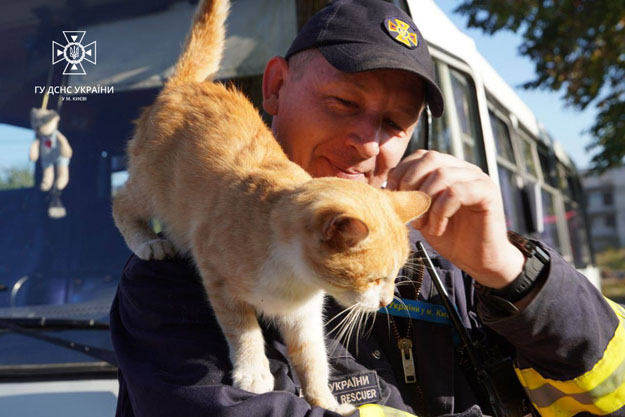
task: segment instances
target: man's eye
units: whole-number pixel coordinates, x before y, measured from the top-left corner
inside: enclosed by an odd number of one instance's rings
[[[393,129],[400,131],[404,129],[392,120],[390,119],[386,119],[386,124]]]
[[[356,105],[354,102],[340,98],[341,97],[333,97],[333,99],[342,105],[346,107],[354,108]]]

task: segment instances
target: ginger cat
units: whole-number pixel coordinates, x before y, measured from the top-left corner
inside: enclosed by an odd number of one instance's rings
[[[328,386],[329,368],[324,340],[322,311],[325,293],[331,294],[345,307],[355,305],[363,311],[375,311],[392,300],[396,275],[409,254],[408,231],[404,223],[426,212],[431,199],[421,192],[387,192],[358,182],[336,178],[312,178],[300,167],[290,161],[253,106],[242,93],[211,81],[217,72],[223,51],[229,2],[225,0],[205,1],[199,3],[190,33],[173,75],[151,106],[146,108],[137,121],[135,134],[128,144],[128,181],[115,197],[113,204],[114,220],[131,250],[142,259],[160,259],[178,252],[192,257],[202,278],[212,307],[229,345],[235,387],[255,393],[271,391],[274,385],[257,316],[263,316],[274,321],[282,334],[308,403],[347,415],[355,411],[351,404],[338,404]],[[152,216],[164,223],[167,239],[160,239],[148,225]]]

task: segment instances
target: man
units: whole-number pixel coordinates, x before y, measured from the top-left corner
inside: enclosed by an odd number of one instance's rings
[[[389,189],[422,190],[433,197],[430,212],[414,225],[431,247],[429,251],[465,325],[477,337],[486,338],[495,346],[493,330],[508,340],[496,346],[515,348],[517,376],[542,415],[573,415],[580,412],[605,415],[625,415],[625,312],[604,299],[591,285],[553,251],[541,245],[535,251],[527,241],[508,241],[499,189],[479,168],[448,155],[422,150],[400,161],[425,105],[438,117],[443,113],[442,95],[434,82],[433,66],[424,40],[407,14],[379,0],[337,1],[313,17],[301,31],[284,58],[276,56],[267,63],[263,83],[263,108],[273,117],[272,130],[288,156],[314,176],[337,176],[380,186],[386,181]],[[274,328],[264,325],[266,349],[275,382],[275,391],[257,396],[231,387],[228,347],[206,299],[200,280],[188,259],[143,262],[133,255],[125,267],[111,312],[112,337],[120,366],[119,416],[336,416],[333,412],[309,406],[299,395],[299,382],[287,359],[286,349]],[[404,319],[390,315],[377,320],[369,336],[334,352],[330,360],[334,370],[331,386],[337,398],[357,404],[378,403],[388,407],[364,406],[359,415],[403,415],[397,409],[421,415],[464,414],[478,416],[487,404],[478,398],[473,380],[457,356],[453,327],[439,321]],[[423,300],[436,310],[440,301],[427,275],[419,291],[401,285],[402,298]],[[390,24],[407,24],[407,43],[395,37]],[[470,275],[479,285],[479,302]],[[409,339],[412,348],[397,343]]]

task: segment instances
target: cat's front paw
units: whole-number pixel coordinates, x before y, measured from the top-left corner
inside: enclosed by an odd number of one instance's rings
[[[166,258],[173,258],[176,253],[176,249],[170,241],[166,239],[154,239],[143,243],[139,246],[135,252],[136,255],[143,260],[152,260],[150,259],[162,260]]]
[[[321,407],[335,412],[344,416],[349,416],[356,411],[356,407],[351,404],[347,403],[340,404],[331,393],[327,393],[327,394],[312,398],[307,398],[308,402],[312,405]]]
[[[260,363],[252,364],[245,366],[234,367],[232,377],[234,386],[243,390],[258,394],[273,391],[274,387],[274,378],[269,369],[268,361],[266,359]]]
[[[335,407],[333,408],[327,408],[330,410],[342,415],[343,416],[349,416],[353,414],[356,410],[356,407],[353,405],[348,403],[342,403],[344,404],[339,404]]]

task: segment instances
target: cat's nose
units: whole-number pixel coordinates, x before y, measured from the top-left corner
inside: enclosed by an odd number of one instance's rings
[[[380,308],[384,308],[385,307],[391,303],[391,300],[389,300],[381,299],[379,305]]]

